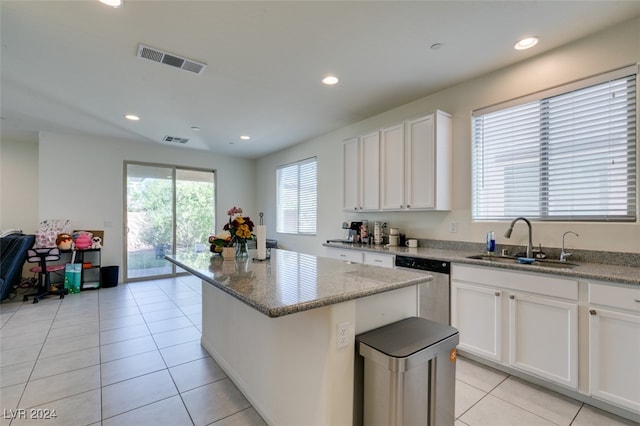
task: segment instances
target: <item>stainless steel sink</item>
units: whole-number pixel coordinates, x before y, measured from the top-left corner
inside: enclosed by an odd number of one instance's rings
[[[555,260],[541,259],[537,259],[532,263],[522,263],[518,261],[516,257],[507,256],[491,255],[482,254],[478,255],[468,256],[469,259],[485,260],[486,261],[496,263],[515,264],[536,267],[544,267],[562,269],[571,269],[579,265],[574,263],[562,262]]]

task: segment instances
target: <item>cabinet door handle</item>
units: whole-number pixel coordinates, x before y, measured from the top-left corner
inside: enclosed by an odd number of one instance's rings
[[[497,297],[501,295],[501,292],[499,291],[495,291],[494,295]]]
[[[410,208],[410,205],[405,206],[408,208]]]
[[[382,263],[382,260],[378,259],[374,259],[374,262],[381,263]]]
[[[634,299],[634,301],[640,303],[640,299]]]
[[[510,293],[509,298],[513,300],[515,299],[515,296],[512,294],[511,295]]]
[[[590,309],[589,311],[590,315],[597,315],[597,313],[595,309]]]

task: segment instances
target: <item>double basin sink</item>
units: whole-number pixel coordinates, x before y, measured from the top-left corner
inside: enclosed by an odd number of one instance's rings
[[[579,266],[575,263],[563,262],[557,260],[517,258],[510,256],[480,254],[478,255],[469,256],[466,258],[472,259],[483,260],[495,263],[512,264],[524,265],[534,267],[545,267],[561,269],[571,269]]]

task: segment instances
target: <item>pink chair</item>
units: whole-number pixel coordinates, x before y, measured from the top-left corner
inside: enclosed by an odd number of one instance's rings
[[[59,295],[61,300],[68,293],[63,284],[61,289],[51,291],[50,274],[52,272],[64,271],[66,265],[47,265],[47,261],[55,261],[60,259],[60,252],[58,248],[35,248],[27,251],[27,262],[40,264],[29,269],[31,272],[38,273],[38,284],[36,293],[27,294],[23,296],[23,302],[26,302],[30,296],[33,297],[33,303],[38,303],[39,299],[43,298],[49,295]]]

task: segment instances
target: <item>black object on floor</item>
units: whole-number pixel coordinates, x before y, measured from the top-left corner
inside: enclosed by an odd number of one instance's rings
[[[118,285],[119,270],[119,266],[105,266],[101,268],[100,275],[100,287],[105,288],[114,287]]]

